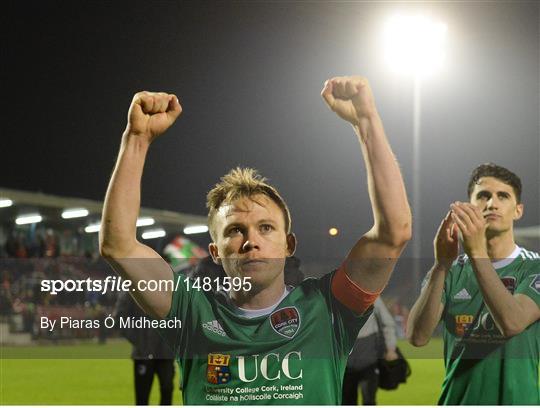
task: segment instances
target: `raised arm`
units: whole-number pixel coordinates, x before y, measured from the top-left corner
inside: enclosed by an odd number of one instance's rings
[[[442,299],[445,278],[458,254],[458,241],[457,228],[453,222],[449,211],[439,226],[434,242],[435,263],[432,268],[428,273],[420,295],[411,309],[407,322],[407,339],[413,345],[418,347],[426,345],[430,339],[441,318],[444,307]]]
[[[176,96],[163,93],[140,92],[134,96],[128,114],[128,123],[122,138],[119,154],[108,188],[104,204],[100,234],[100,253],[122,278],[133,281],[132,288],[137,289],[131,293],[145,312],[155,317],[162,318],[169,312],[173,291],[138,291],[138,282],[142,280],[172,280],[172,272],[168,264],[151,248],[139,242],[136,237],[136,222],[140,208],[140,185],[147,151],[151,143],[171,126],[180,114],[182,109]]]
[[[386,137],[381,119],[377,111],[371,89],[366,78],[354,76],[352,77],[336,77],[327,81],[321,94],[329,107],[341,118],[351,123],[359,141],[366,168],[369,193],[373,212],[374,226],[362,236],[350,252],[345,263],[345,270],[349,278],[364,290],[370,292],[378,292],[383,289],[387,282],[398,258],[411,236],[411,214],[400,169]]]

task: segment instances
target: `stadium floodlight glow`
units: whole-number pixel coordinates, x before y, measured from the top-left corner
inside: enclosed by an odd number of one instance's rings
[[[99,232],[101,227],[101,223],[94,223],[96,224],[91,224],[86,227],[85,227],[84,231],[87,233],[92,233]]]
[[[444,47],[446,40],[447,27],[444,23],[432,21],[432,20],[422,15],[410,16],[396,15],[387,21],[384,32],[384,42],[385,58],[390,67],[397,71],[410,73],[422,76],[431,73],[441,67],[445,57]]]
[[[420,191],[422,175],[421,167],[421,86],[423,79],[441,67],[445,59],[445,51],[447,31],[447,26],[443,23],[434,21],[425,16],[419,15],[413,16],[395,15],[386,22],[383,38],[384,57],[390,68],[398,72],[413,76],[413,132],[412,145],[413,172],[412,193],[412,209],[417,220],[421,220],[421,198]],[[412,242],[413,273],[415,285],[419,287],[421,272],[421,229],[417,229]]]
[[[34,224],[42,221],[42,217],[41,215],[37,213],[32,213],[34,214],[28,214],[17,217],[15,221],[17,225]]]
[[[2,208],[9,207],[13,205],[13,201],[11,199],[5,198],[0,198],[0,208]]]
[[[164,237],[166,234],[165,230],[161,229],[155,229],[153,230],[148,230],[142,233],[142,238],[145,239],[153,239],[157,238]]]
[[[208,232],[208,226],[204,225],[193,225],[191,226],[187,226],[183,229],[183,233],[186,235],[196,234],[200,233],[204,233]]]
[[[155,220],[153,218],[149,217],[140,217],[142,218],[138,218],[136,222],[136,227],[149,226],[154,224],[155,222]]]
[[[68,219],[84,217],[88,216],[89,212],[87,209],[83,208],[73,208],[71,209],[67,209],[62,212],[61,217],[64,219]]]

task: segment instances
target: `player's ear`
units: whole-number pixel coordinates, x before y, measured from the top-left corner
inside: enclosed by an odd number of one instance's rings
[[[288,234],[287,235],[287,256],[293,256],[296,250],[297,244],[297,239],[295,234],[294,233],[290,233]]]
[[[522,203],[520,203],[516,205],[515,213],[514,218],[514,220],[518,220],[523,216],[524,206]]]
[[[213,242],[208,245],[209,252],[215,264],[221,265],[221,258],[220,258],[217,245]]]

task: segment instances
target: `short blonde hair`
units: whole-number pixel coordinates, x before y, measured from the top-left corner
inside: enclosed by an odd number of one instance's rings
[[[231,203],[236,200],[243,197],[251,197],[255,195],[262,195],[266,196],[272,200],[279,206],[283,213],[285,224],[285,230],[288,235],[291,229],[291,218],[289,208],[277,190],[272,186],[266,182],[267,179],[263,177],[253,168],[245,168],[237,167],[222,177],[220,182],[215,185],[207,194],[206,206],[209,210],[208,215],[208,222],[210,234],[213,240],[216,241],[216,232],[213,224],[214,218],[220,207],[224,204]]]

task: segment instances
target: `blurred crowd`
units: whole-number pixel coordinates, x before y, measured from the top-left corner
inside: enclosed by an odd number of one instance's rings
[[[78,319],[99,319],[111,312],[116,299],[116,294],[112,292],[103,293],[86,291],[61,291],[54,295],[47,291],[42,290],[41,284],[44,279],[55,280],[69,280],[102,279],[111,273],[110,269],[104,261],[84,257],[58,256],[59,257],[11,258],[0,258],[0,319],[10,324],[10,332],[15,333],[25,332],[31,334],[33,338],[50,337],[92,337],[98,333],[91,330],[83,332],[72,333],[68,330],[49,332],[39,329],[39,317],[44,316],[54,319],[60,316],[68,316]]]
[[[42,258],[47,257],[70,256],[93,258],[98,258],[98,241],[97,234],[80,233],[69,229],[58,231],[51,228],[38,227],[33,223],[29,228],[13,229],[10,231],[0,230],[0,257],[19,258]]]
[[[106,334],[95,329],[59,330],[50,331],[40,328],[39,320],[42,315],[53,319],[59,316],[70,316],[75,319],[102,319],[113,312],[118,293],[110,291],[104,293],[85,291],[62,291],[54,295],[47,291],[42,291],[41,283],[44,279],[55,280],[68,280],[103,279],[114,273],[107,263],[100,258],[97,245],[97,234],[79,234],[71,230],[59,231],[35,228],[28,230],[15,230],[7,234],[2,234],[0,256],[0,322],[9,323],[10,333],[30,333],[33,339],[87,338],[95,337],[105,340]],[[217,277],[224,276],[224,271],[212,262],[209,256],[181,271],[190,277],[205,276]],[[409,309],[400,303],[399,298],[387,297],[385,301],[395,320],[398,337],[403,338]],[[287,259],[285,277],[287,285],[296,286],[304,277],[299,258],[294,257]]]

